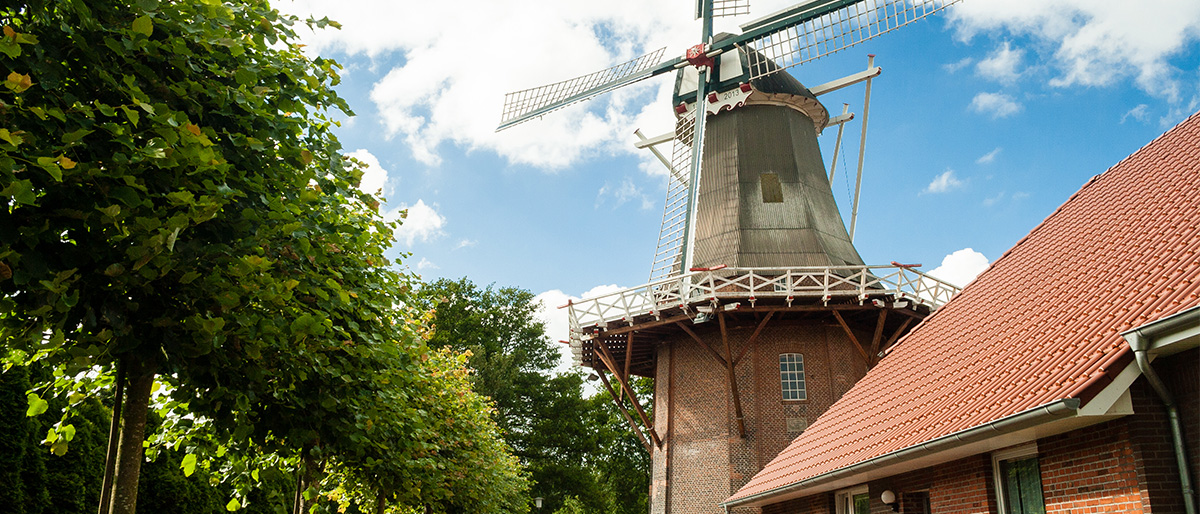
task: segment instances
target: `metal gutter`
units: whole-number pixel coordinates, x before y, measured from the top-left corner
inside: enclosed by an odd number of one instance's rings
[[[995,435],[1014,432],[1060,419],[1076,415],[1080,405],[1079,399],[1070,398],[1060,400],[1002,418],[988,423],[936,438],[930,441],[899,450],[794,483],[778,487],[753,495],[720,503],[725,507],[738,506],[758,500],[791,492],[849,476],[909,459],[952,449],[985,439]]]
[[[1186,456],[1186,448],[1183,437],[1182,425],[1176,403],[1170,391],[1151,366],[1148,353],[1157,337],[1173,334],[1200,326],[1200,307],[1194,307],[1169,317],[1144,325],[1121,334],[1133,351],[1139,368],[1166,408],[1172,437],[1172,441],[1183,495],[1185,512],[1189,514],[1197,514],[1196,500]]]

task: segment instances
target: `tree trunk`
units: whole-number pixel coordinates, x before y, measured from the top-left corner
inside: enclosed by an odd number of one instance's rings
[[[377,492],[376,497],[375,514],[384,514],[386,509],[386,505],[385,496],[383,492]]]
[[[140,468],[143,458],[143,444],[145,437],[145,428],[150,394],[155,375],[153,366],[149,365],[136,355],[127,355],[122,363],[126,373],[126,395],[121,415],[121,425],[114,479],[113,492],[109,510],[109,514],[135,514],[136,506]]]
[[[118,360],[114,392],[114,396],[106,456],[104,473],[102,481],[100,504],[98,508],[98,514],[108,514],[110,505],[113,486],[113,477],[115,469],[117,446],[119,438],[120,419],[124,394],[125,377],[124,366]]]
[[[323,473],[323,462],[317,461],[309,457],[303,457],[300,472],[302,478],[300,491],[304,491],[320,483]],[[302,495],[298,498],[299,512],[302,514],[310,511],[319,501],[319,496],[308,500]]]

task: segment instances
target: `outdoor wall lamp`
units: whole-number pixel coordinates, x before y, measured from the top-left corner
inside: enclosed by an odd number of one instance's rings
[[[896,495],[892,490],[888,489],[888,490],[883,491],[880,498],[882,502],[890,507],[893,512],[899,512],[899,506]]]

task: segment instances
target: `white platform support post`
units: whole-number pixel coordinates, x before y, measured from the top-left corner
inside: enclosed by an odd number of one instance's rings
[[[857,174],[855,190],[851,213],[851,223],[849,233],[851,243],[854,240],[860,195],[862,175],[865,152],[865,140],[867,133],[871,88],[872,82],[871,78],[867,78],[865,88],[865,96],[863,108],[863,117],[861,134]],[[868,69],[874,68],[874,54],[869,54]]]
[[[829,180],[831,184],[833,180],[837,164],[838,155],[841,145],[845,124],[843,123],[839,123],[834,152],[833,154],[829,172]],[[848,103],[844,103],[843,106],[842,117],[848,116]]]

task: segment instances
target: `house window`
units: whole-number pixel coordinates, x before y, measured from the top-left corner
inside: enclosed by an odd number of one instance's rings
[[[992,461],[1000,512],[1004,514],[1045,514],[1045,509],[1036,444],[1032,443],[1014,448],[993,453]]]
[[[853,488],[841,490],[836,493],[836,514],[870,514],[870,505],[868,489],[867,485],[862,485]]]
[[[806,400],[806,393],[803,360],[803,355],[798,353],[783,353],[779,357],[783,400]]]
[[[763,203],[783,203],[783,198],[782,188],[777,173],[760,173],[760,183]]]

